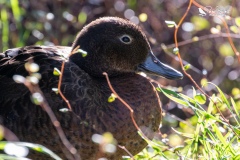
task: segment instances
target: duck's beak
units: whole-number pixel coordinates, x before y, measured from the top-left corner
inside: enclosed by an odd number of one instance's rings
[[[152,74],[157,76],[161,76],[166,78],[169,79],[179,79],[183,78],[183,74],[171,67],[163,63],[159,60],[157,58],[151,51],[149,54],[149,55],[145,61],[146,62],[141,63],[138,67],[138,71],[140,71],[144,72],[148,74]]]

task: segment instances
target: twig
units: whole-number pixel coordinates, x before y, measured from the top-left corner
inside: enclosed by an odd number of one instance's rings
[[[18,137],[10,130],[4,126],[0,125],[0,130],[1,128],[3,130],[3,134],[4,138],[8,141],[19,141]]]
[[[61,72],[59,77],[58,86],[58,91],[63,100],[65,101],[70,111],[72,111],[72,109],[71,105],[69,101],[64,95],[61,90],[61,87],[63,75],[65,65],[65,61],[63,61],[61,67],[61,71],[59,72]],[[78,52],[78,50],[80,47],[79,45],[73,49],[69,55],[69,57],[74,54]]]
[[[119,145],[117,146],[122,149],[127,153],[128,153],[131,158],[131,160],[135,160],[132,154],[127,150],[125,146]]]
[[[59,76],[58,87],[58,91],[63,100],[65,101],[70,111],[72,111],[72,109],[71,105],[69,101],[63,94],[61,90],[61,86],[63,75],[65,65],[65,61],[62,62],[61,71],[59,72],[61,72]]]

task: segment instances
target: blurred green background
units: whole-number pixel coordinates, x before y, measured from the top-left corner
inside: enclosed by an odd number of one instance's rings
[[[85,0],[56,0],[52,1],[46,0],[0,0],[0,53],[10,48],[19,47],[27,45],[64,45],[71,46],[76,35],[82,28],[86,24],[99,17],[108,16],[116,16],[128,19],[139,25],[143,29],[147,36],[154,52],[162,61],[168,63],[176,69],[181,70],[178,60],[172,51],[174,47],[174,28],[169,28],[164,20],[179,22],[187,8],[189,1],[185,0]],[[238,107],[240,108],[240,65],[225,35],[226,31],[221,21],[215,16],[206,15],[200,17],[198,7],[193,5],[190,10],[178,32],[178,41],[186,43],[179,46],[180,52],[185,64],[191,64],[191,68],[187,71],[200,86],[206,80],[212,82],[218,86],[228,95],[234,97]],[[194,123],[196,119],[192,110],[175,103],[160,94],[163,105],[164,113],[164,120],[161,128],[162,134],[167,134],[172,146],[178,145],[183,143],[183,139],[172,133],[171,127],[177,128],[185,132],[190,132],[193,130],[180,122],[184,120]],[[236,20],[239,15],[240,1],[220,0],[200,0],[197,2],[206,7],[212,7],[213,11],[220,7],[225,12],[230,8],[226,21],[231,30],[231,35],[236,47],[240,52],[240,27]],[[162,85],[167,86],[173,90],[181,92],[191,97],[193,84],[190,79],[185,76],[182,80],[172,81],[161,78],[156,78]],[[209,85],[203,88],[209,95],[217,93],[215,87]],[[222,107],[223,114],[228,118],[229,113]],[[162,45],[166,45],[167,49],[163,50]],[[204,38],[198,42],[195,40]],[[175,141],[171,141],[172,137]]]

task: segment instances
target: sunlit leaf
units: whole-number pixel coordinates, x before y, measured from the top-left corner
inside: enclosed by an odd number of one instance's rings
[[[229,43],[224,43],[220,45],[219,50],[220,54],[223,56],[233,56],[234,54],[234,53]]]
[[[228,108],[230,108],[230,105],[226,97],[219,87],[214,84],[210,82],[207,82],[215,86],[220,94],[223,101],[227,104]]]
[[[87,56],[87,52],[81,49],[78,49],[78,52],[76,52],[82,54],[82,57],[86,57]]]
[[[196,31],[200,31],[204,29],[208,29],[210,25],[209,22],[209,21],[202,17],[198,16],[194,16],[191,18],[191,22],[193,23],[195,27],[194,27]]]
[[[52,88],[52,92],[53,90],[57,95],[59,93],[58,88]]]
[[[184,70],[186,71],[190,69],[191,68],[191,64],[188,64],[184,66]]]
[[[209,81],[205,78],[202,78],[200,82],[201,84],[201,86],[207,87],[207,82]]]
[[[212,100],[210,100],[207,111],[207,113],[211,114],[214,108],[214,106],[213,108],[214,104]],[[213,94],[211,98],[213,99],[215,96],[215,94]]]
[[[234,110],[237,115],[238,119],[240,119],[239,110],[238,111],[237,106],[232,97],[230,97],[231,102]],[[239,123],[237,119],[236,118],[236,122]]]
[[[185,133],[178,131],[172,127],[171,129],[178,134],[188,138],[193,138],[194,136],[194,134]]]
[[[164,89],[159,87],[163,94],[169,98],[170,99],[177,103],[181,104],[185,106],[189,106],[189,103],[182,99],[180,99],[179,95],[177,93],[170,90]]]
[[[206,102],[206,96],[203,94],[197,93],[194,97],[195,100],[200,104],[205,104]]]
[[[59,76],[61,73],[62,72],[58,69],[54,67],[53,74],[55,76]]]
[[[82,12],[79,13],[78,18],[78,22],[82,24],[85,24],[87,19],[87,14],[86,13],[82,11]]]
[[[112,93],[109,97],[108,100],[109,104],[110,103],[114,102],[117,97],[116,95]]]
[[[236,25],[239,27],[240,27],[240,17],[236,17],[235,20]]]
[[[65,113],[65,112],[69,112],[70,110],[67,108],[63,108],[59,109],[59,111]]]
[[[173,21],[165,21],[165,22],[169,28],[171,28],[175,26],[176,27],[177,26],[175,22]]]
[[[230,26],[230,30],[236,34],[239,33],[239,28],[237,26],[233,25],[234,26]]]
[[[174,48],[173,51],[173,52],[176,56],[179,52],[179,48]]]

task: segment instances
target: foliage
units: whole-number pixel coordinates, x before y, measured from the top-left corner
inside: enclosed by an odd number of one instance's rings
[[[194,112],[194,116],[186,121],[180,121],[180,124],[178,128],[171,128],[175,133],[175,137],[168,136],[168,137],[161,140],[155,140],[153,145],[150,143],[148,147],[134,158],[138,159],[160,159],[164,156],[164,159],[177,159],[179,156],[182,159],[206,159],[207,156],[209,160],[210,159],[239,159],[240,155],[239,137],[240,137],[240,124],[239,108],[234,101],[232,97],[227,98],[225,94],[216,86],[219,92],[216,96],[214,93],[208,100],[208,105],[205,110],[202,105],[203,100],[195,97],[199,96],[194,92],[192,97],[187,96],[180,93],[177,93],[167,89],[159,88],[161,92],[173,101],[186,107],[191,108]],[[229,112],[230,119],[225,119],[221,113],[226,110]],[[180,136],[184,141],[181,145],[173,143],[178,140]]]
[[[240,22],[239,11],[240,5],[239,1],[223,1],[213,0],[213,1],[201,0],[197,1],[205,7],[210,6],[213,12],[217,7],[226,6],[232,6],[231,11],[225,20],[229,26],[230,34],[226,34],[227,30],[223,23],[213,15],[201,16],[199,14],[198,7],[192,6],[188,14],[180,26],[177,24],[183,17],[186,12],[189,1],[175,1],[171,0],[167,1],[151,0],[147,4],[145,0],[126,0],[120,1],[100,0],[78,1],[74,0],[48,1],[40,0],[36,1],[14,0],[0,0],[0,52],[12,47],[20,47],[26,45],[71,45],[76,33],[87,23],[101,16],[115,16],[124,17],[139,23],[144,29],[148,36],[154,52],[160,59],[163,58],[174,66],[178,67],[177,55],[181,54],[183,61],[183,70],[187,71],[193,77],[197,84],[202,84],[202,88],[195,87],[191,80],[186,75],[183,80],[173,81],[169,81],[162,79],[157,79],[158,82],[167,86],[182,86],[180,87],[170,87],[166,88],[158,86],[157,90],[161,92],[160,94],[163,105],[164,115],[161,130],[161,134],[156,133],[156,138],[149,145],[146,149],[133,158],[138,159],[207,159],[240,159],[240,152],[239,139],[240,133],[239,129],[240,117],[239,113],[240,109],[240,82],[239,63],[227,38],[233,38],[233,44],[239,44]],[[174,44],[174,38],[173,33],[177,26],[178,27],[179,30],[177,35],[178,45]],[[14,159],[6,155],[0,154],[0,159]],[[0,126],[0,141],[3,137],[3,127]],[[1,141],[0,148],[1,150],[6,143]],[[210,96],[207,96],[199,90],[202,89]],[[111,96],[109,101],[113,101],[115,96]],[[55,75],[59,75],[59,71],[55,71]],[[174,54],[170,53],[173,48]],[[202,8],[203,13],[207,13]],[[236,46],[239,51],[240,46]],[[82,53],[84,57],[87,54]]]

